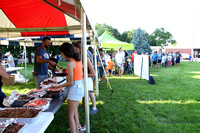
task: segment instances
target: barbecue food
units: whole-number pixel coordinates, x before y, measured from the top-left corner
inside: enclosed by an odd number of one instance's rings
[[[45,81],[41,84],[45,85],[49,85],[49,82],[47,81]]]
[[[23,101],[30,100],[30,97],[27,95],[20,95],[17,100],[19,101]]]
[[[9,124],[5,129],[3,132],[4,133],[18,133],[20,129],[25,125],[21,123],[20,124],[18,123],[11,123],[13,124]]]
[[[1,110],[0,113],[0,118],[32,118],[36,117],[41,110],[33,109],[23,108],[25,109],[9,109]]]

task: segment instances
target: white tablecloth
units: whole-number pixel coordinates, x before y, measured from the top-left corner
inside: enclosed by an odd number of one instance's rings
[[[44,133],[47,128],[53,120],[54,118],[54,114],[51,112],[41,112],[41,113],[37,119],[34,123],[28,124],[23,128],[22,132],[25,133]]]
[[[24,69],[24,67],[10,67],[6,69],[6,72],[16,71]]]

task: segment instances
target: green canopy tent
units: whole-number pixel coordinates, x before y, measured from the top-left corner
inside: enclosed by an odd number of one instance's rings
[[[101,45],[102,48],[107,49],[118,50],[121,45],[123,48],[123,50],[134,50],[134,44],[132,44],[125,42],[120,41],[110,35],[109,33],[105,32],[99,37],[99,38]]]

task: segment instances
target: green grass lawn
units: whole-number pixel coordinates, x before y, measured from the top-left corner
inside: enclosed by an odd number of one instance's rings
[[[107,87],[106,83],[100,84],[100,95],[97,99],[97,107],[100,111],[96,114],[90,116],[91,132],[98,132],[102,133],[109,132],[130,133],[134,132],[151,133],[167,133],[182,132],[186,133],[190,132],[200,132],[200,94],[199,90],[200,82],[200,63],[196,62],[184,62],[178,67],[160,69],[151,69],[150,72],[156,81],[156,85],[149,85],[146,80],[142,80],[138,77],[132,74],[128,75],[128,74],[122,76],[121,78],[115,77],[110,78],[112,87],[114,91],[113,95],[111,96],[111,91]],[[67,105],[65,102],[63,105],[55,115],[53,121],[46,131],[46,133],[61,133],[68,132],[67,109]],[[30,82],[26,84],[17,84],[7,87],[3,85],[3,90],[8,96],[13,89],[14,89],[21,93],[25,92],[29,89],[35,88],[34,80],[30,77]],[[79,109],[81,125],[84,121],[84,114],[83,110]],[[29,72],[33,67],[34,66],[29,66]],[[61,66],[65,66],[64,62]],[[81,108],[82,104],[78,107]]]

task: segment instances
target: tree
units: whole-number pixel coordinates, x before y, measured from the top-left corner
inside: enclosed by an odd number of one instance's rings
[[[153,35],[149,35],[148,37],[148,41],[150,46],[157,46],[156,37]]]
[[[134,48],[136,52],[140,55],[143,53],[148,53],[150,55],[152,52],[152,50],[150,49],[147,36],[146,36],[144,31],[142,31],[139,27],[133,35],[133,37],[131,43],[135,44],[134,45]]]
[[[120,41],[121,41],[129,43],[131,42],[133,35],[133,34],[137,31],[133,29],[132,31],[126,31],[121,34]]]
[[[32,64],[32,55],[30,54],[34,53],[34,52],[36,49],[36,47],[26,47],[26,50],[28,58],[28,63],[31,64]]]
[[[114,37],[119,40],[121,36],[121,35],[116,28],[112,28],[114,27],[108,25],[105,23],[103,24],[97,24],[95,25],[95,29],[97,33],[98,36],[100,36],[106,31],[107,32]]]
[[[172,34],[164,29],[165,28],[159,28],[161,29],[157,29],[148,37],[150,45],[153,46],[159,46],[163,47],[164,46],[168,46],[168,44],[175,44],[176,42],[176,40],[174,40]]]

